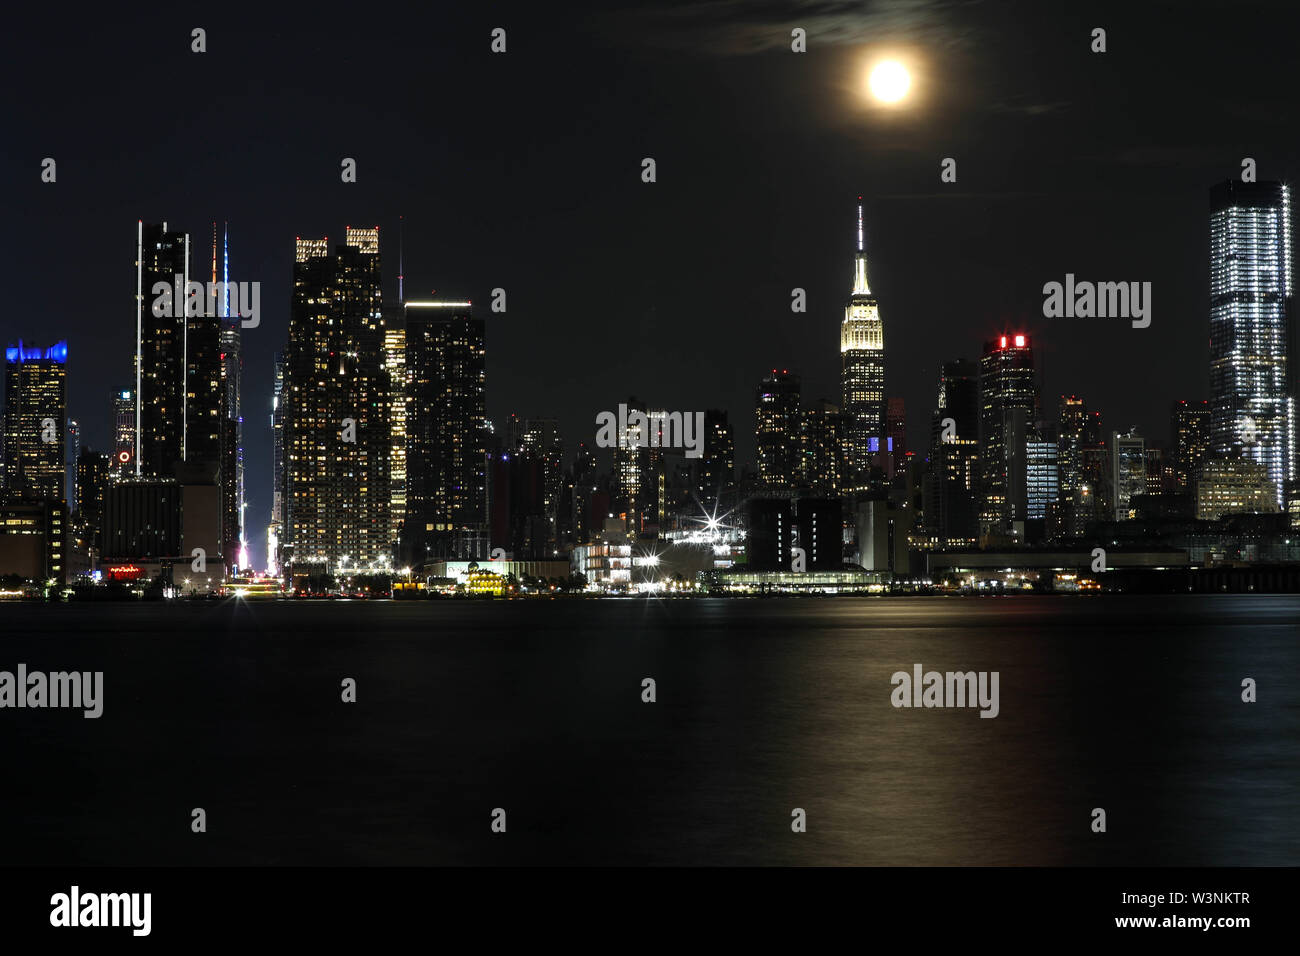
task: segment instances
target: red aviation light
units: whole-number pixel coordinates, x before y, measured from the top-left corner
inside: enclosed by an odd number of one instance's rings
[[[1025,346],[1025,335],[1016,335],[1014,340],[1016,348],[1021,348]]]
[[[1000,343],[999,348],[1006,348],[1008,340],[1006,336],[1002,336],[1000,339]]]

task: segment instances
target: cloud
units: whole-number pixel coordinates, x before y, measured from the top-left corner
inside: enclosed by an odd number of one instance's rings
[[[744,56],[791,48],[791,31],[797,26],[807,31],[809,50],[822,46],[855,45],[881,41],[923,44],[934,50],[951,49],[974,43],[973,30],[958,23],[958,14],[973,5],[961,0],[878,0],[875,4],[842,0],[801,0],[795,3],[760,0],[706,0],[677,7],[640,10],[621,10],[602,18],[606,33],[664,47],[703,55]]]

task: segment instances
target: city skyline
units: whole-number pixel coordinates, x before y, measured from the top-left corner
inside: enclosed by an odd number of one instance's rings
[[[207,53],[191,53],[188,27],[130,12],[53,47],[43,40],[14,51],[13,64],[71,57],[102,78],[89,89],[58,72],[48,79],[51,100],[86,104],[72,127],[56,112],[15,104],[12,139],[33,146],[0,158],[5,180],[15,192],[3,254],[24,283],[0,328],[8,341],[72,337],[70,403],[77,418],[126,382],[117,360],[135,350],[123,313],[123,237],[138,221],[175,221],[205,247],[209,222],[229,223],[231,277],[264,282],[263,326],[245,333],[245,451],[250,525],[270,513],[269,395],[262,397],[287,330],[293,235],[332,236],[345,223],[377,224],[394,237],[404,216],[407,295],[459,297],[486,304],[497,286],[509,292],[509,311],[489,325],[488,417],[499,423],[511,413],[557,417],[567,438],[586,426],[593,395],[637,395],[677,407],[731,409],[740,460],[753,460],[753,433],[740,421],[759,376],[774,366],[799,370],[807,394],[836,398],[840,371],[834,351],[845,291],[846,203],[865,196],[866,242],[893,366],[910,373],[886,389],[907,402],[909,435],[925,435],[940,364],[1019,324],[1039,342],[1046,393],[1082,394],[1107,419],[1159,435],[1170,399],[1208,397],[1206,187],[1239,175],[1243,158],[1256,160],[1260,180],[1289,180],[1300,167],[1298,134],[1286,121],[1284,58],[1266,53],[1282,36],[1259,32],[1251,45],[1229,43],[1197,18],[1167,18],[1152,10],[1094,11],[1110,30],[1110,52],[1090,52],[1091,19],[1062,19],[1032,6],[935,12],[918,3],[890,17],[868,10],[833,25],[802,4],[785,13],[695,10],[676,23],[634,6],[595,20],[512,10],[509,53],[490,53],[490,24],[468,11],[448,11],[431,29],[396,32],[364,17],[351,35],[268,10],[257,26],[212,22]],[[1041,284],[1066,274],[1150,280],[1156,292],[1153,325],[1041,318]],[[159,142],[125,135],[122,108],[158,69],[185,76],[186,104]],[[875,49],[913,51],[916,106],[887,112],[866,104],[854,84]],[[322,95],[313,78],[367,49],[385,49],[384,68]],[[61,288],[94,290],[95,316],[51,297]],[[108,424],[82,419],[84,444],[106,448]],[[1252,78],[1252,97],[1240,99],[1219,78],[1239,72]],[[807,16],[808,54],[790,52],[789,29]],[[88,251],[68,265],[53,253],[71,235]],[[239,116],[250,148],[213,134]],[[582,370],[558,390],[545,384],[556,365]],[[59,161],[57,183],[39,181],[42,156]],[[790,291],[808,290],[808,313],[790,314]],[[339,162],[357,158],[357,183],[340,183]],[[641,182],[640,162],[657,158],[658,182]],[[476,82],[475,97],[428,95]],[[588,109],[601,112],[598,126],[568,122]],[[941,181],[943,158],[956,159],[956,183]],[[268,108],[255,75],[280,91]],[[1134,50],[1161,51],[1160,71]],[[529,397],[544,388],[552,402],[540,409]],[[77,161],[94,142],[95,162]]]
[[[146,370],[139,373],[136,381],[145,389],[143,401],[135,402],[137,427],[143,424],[146,438],[152,432],[158,436],[148,440],[153,443],[142,445],[139,432],[134,438],[135,451],[130,465],[139,474],[155,474],[160,476],[169,470],[153,465],[142,465],[142,457],[151,460],[170,456],[178,461],[182,458],[190,459],[215,460],[218,447],[224,448],[232,443],[230,463],[222,462],[223,470],[227,470],[238,461],[238,477],[242,478],[243,469],[241,436],[237,437],[233,429],[238,420],[240,406],[247,403],[248,397],[241,394],[239,386],[247,381],[236,379],[232,386],[225,385],[233,367],[235,376],[240,374],[239,352],[242,348],[242,331],[237,322],[222,321],[219,346],[215,338],[201,331],[198,324],[206,321],[202,315],[181,323],[165,318],[151,318],[152,325],[144,320],[145,303],[151,299],[143,294],[137,297],[137,327],[140,335],[153,337],[145,341],[149,348],[140,347],[137,354],[156,353],[153,364],[141,365],[137,356],[136,367]],[[323,549],[318,546],[311,547],[307,553],[331,556],[331,564],[341,554],[368,555],[366,563],[372,563],[389,553],[402,524],[397,514],[411,506],[413,510],[421,495],[409,489],[421,487],[419,469],[412,469],[410,480],[416,484],[407,486],[407,451],[404,445],[399,449],[396,435],[406,439],[409,433],[407,418],[412,426],[420,420],[419,409],[426,407],[453,407],[460,389],[449,385],[439,386],[445,389],[442,397],[435,399],[433,394],[422,395],[418,401],[412,392],[401,406],[401,414],[397,415],[399,405],[388,398],[390,385],[395,400],[397,393],[397,378],[390,382],[386,379],[395,373],[394,361],[403,364],[402,375],[410,375],[412,358],[407,358],[405,353],[413,341],[403,337],[413,315],[427,314],[431,311],[428,306],[444,305],[464,307],[460,310],[468,317],[472,307],[469,301],[448,300],[444,302],[411,300],[393,307],[380,307],[382,287],[389,284],[385,278],[395,272],[399,290],[404,278],[404,256],[399,232],[398,262],[395,269],[381,267],[380,227],[361,229],[348,226],[345,232],[345,241],[337,246],[340,253],[349,248],[373,256],[373,264],[367,267],[368,282],[372,291],[366,293],[373,301],[373,306],[367,306],[361,312],[372,317],[371,331],[372,347],[367,351],[373,353],[370,371],[366,373],[366,380],[373,379],[384,386],[376,395],[384,395],[380,400],[386,412],[384,437],[375,439],[380,442],[369,454],[370,458],[381,463],[380,468],[384,476],[383,489],[379,488],[375,479],[361,481],[360,487],[370,487],[372,493],[379,494],[383,501],[381,506],[378,499],[369,504],[358,502],[350,506],[361,514],[378,514],[376,530],[387,532],[389,538],[375,537],[375,547],[363,547],[357,542],[342,544]],[[1028,362],[1023,367],[1026,378],[1023,387],[1024,401],[1015,400],[1025,410],[1015,426],[1017,436],[1011,447],[1019,449],[1018,455],[1040,456],[1046,453],[1046,445],[1036,435],[1045,425],[1051,433],[1051,441],[1054,447],[1060,437],[1061,451],[1067,471],[1058,470],[1055,450],[1051,454],[1050,472],[1045,472],[1038,465],[1036,477],[1030,477],[1033,468],[1026,472],[1027,464],[1024,460],[1007,475],[1017,475],[1020,483],[1011,500],[1005,497],[1007,491],[999,491],[998,478],[996,464],[993,473],[989,471],[990,463],[1001,457],[999,436],[1004,426],[1001,419],[1004,413],[1000,404],[991,412],[988,404],[980,415],[979,434],[979,448],[989,447],[996,454],[991,458],[985,454],[980,461],[979,494],[983,496],[980,508],[980,532],[983,537],[997,527],[1009,527],[1005,522],[1023,521],[1026,517],[1043,518],[1045,505],[1054,499],[1054,493],[1045,499],[1042,486],[1035,491],[1036,504],[1031,504],[1025,496],[1028,490],[1024,483],[1027,479],[1045,487],[1048,482],[1055,491],[1059,477],[1061,490],[1070,491],[1071,479],[1068,469],[1071,465],[1064,443],[1064,437],[1057,435],[1058,423],[1044,411],[1043,404],[1055,402],[1055,397],[1039,394],[1043,371],[1034,364],[1033,337],[1012,331],[1010,341],[1006,334],[984,344],[984,367],[980,380],[997,381],[1009,372],[997,370],[1003,363],[996,366],[988,364],[993,357],[1024,355]],[[824,493],[846,493],[856,487],[866,487],[855,482],[852,461],[856,439],[850,423],[855,417],[827,404],[825,424],[819,427],[833,429],[821,437],[831,441],[835,448],[842,442],[844,457],[838,468],[843,471],[824,485],[818,475],[810,473],[813,463],[800,460],[787,441],[786,436],[795,427],[786,419],[793,415],[799,419],[798,430],[813,426],[804,423],[804,416],[813,414],[812,410],[805,410],[805,405],[810,403],[806,394],[801,395],[800,375],[797,370],[785,369],[779,371],[774,369],[765,384],[769,389],[780,381],[788,379],[792,384],[792,405],[780,413],[777,425],[767,427],[773,435],[773,443],[769,451],[764,451],[762,440],[764,429],[761,419],[755,419],[759,438],[752,464],[761,487],[765,484],[771,491],[785,485],[792,486],[799,484],[822,488]],[[879,308],[870,288],[867,277],[867,255],[864,244],[863,197],[858,197],[856,208],[857,224],[856,243],[854,251],[854,271],[852,296],[844,311],[841,335],[841,355],[845,356],[841,372],[841,386],[844,396],[850,396],[855,388],[861,392],[868,378],[873,383],[881,381],[889,364],[884,357]],[[164,277],[181,276],[180,282],[187,281],[192,265],[189,233],[181,231],[168,233],[166,223],[147,227],[151,230],[148,242],[143,239],[145,226],[142,222],[137,228],[137,288],[150,288],[154,280]],[[1281,196],[1280,206],[1285,212],[1287,192],[1284,186],[1279,194],[1277,184],[1267,183],[1236,185],[1230,182],[1225,187],[1222,183],[1211,188],[1211,232],[1217,237],[1226,234],[1222,221],[1224,208],[1235,208],[1233,201],[1224,197],[1246,196],[1244,200],[1235,201],[1249,208],[1262,201],[1258,197]],[[240,536],[225,529],[221,539],[227,543],[222,550],[235,551],[241,555],[256,555],[260,548],[247,546],[253,542],[262,544],[268,541],[267,532],[274,523],[273,540],[284,542],[293,539],[293,527],[288,521],[288,512],[281,512],[272,507],[263,521],[258,515],[245,515],[245,524],[242,530],[245,544],[242,548],[230,544]],[[166,370],[170,374],[178,369],[185,373],[170,390],[178,396],[184,388],[189,390],[190,399],[182,404],[182,413],[177,421],[173,415],[170,425],[165,415],[150,426],[150,407],[166,400],[165,394],[162,398],[152,398],[160,386],[150,385],[151,380],[159,377],[161,371]],[[857,426],[862,436],[870,436],[861,440],[864,446],[874,436],[880,441],[879,448],[884,451],[887,431],[884,412],[884,395],[880,394],[861,407],[868,410],[859,413],[872,421]],[[329,239],[304,239],[299,235],[295,240],[296,258],[295,276],[308,262],[327,261],[316,256],[331,256]],[[561,436],[559,468],[568,469],[579,443],[593,444],[592,435],[580,431],[567,436],[567,441]],[[199,369],[206,369],[214,384],[219,373],[222,383],[221,399],[213,397],[212,401],[196,401],[193,383],[204,378]],[[849,363],[847,356],[858,353],[846,352],[848,339],[853,339],[856,346],[870,345],[876,357],[869,362],[873,368],[868,372],[861,371],[856,367],[862,363]],[[1169,433],[1145,434],[1139,442],[1139,452],[1144,447],[1168,448],[1177,438],[1177,422],[1169,421]],[[159,355],[170,354],[166,348],[155,348],[152,340],[160,336],[174,336],[176,349],[187,356],[185,362],[171,363],[157,360]],[[232,433],[228,441],[203,423],[209,415],[218,416],[223,407],[232,417]],[[94,417],[86,414],[87,409],[69,409],[68,414],[70,436],[75,426],[76,438],[81,446],[98,451],[81,433],[82,429],[73,419],[74,414],[79,421],[93,421]],[[357,402],[357,396],[340,394],[343,404],[331,411],[322,421],[342,418],[345,410],[370,404],[366,401]],[[474,347],[481,363],[483,354],[488,351],[484,346],[486,329],[493,324],[490,318],[486,323],[481,316],[484,310],[480,308],[480,317],[474,320],[478,345]],[[236,502],[244,499],[245,490],[232,474],[223,478],[223,483],[229,482],[228,488],[223,488],[223,495],[227,495],[227,505],[232,507],[231,498]],[[1289,232],[1289,219],[1284,219],[1287,229],[1279,230],[1275,227],[1267,230],[1268,240],[1278,245],[1278,255],[1289,255],[1289,242],[1280,238]],[[1276,357],[1271,359],[1283,380],[1281,393],[1284,397],[1289,386],[1285,370],[1287,347],[1284,342]],[[1285,327],[1279,324],[1280,319],[1276,309],[1281,309],[1280,318],[1288,318],[1289,297],[1284,297],[1274,308],[1268,319],[1274,332]],[[474,513],[478,516],[466,526],[486,529],[488,504],[486,484],[482,484],[484,501]],[[291,501],[294,495],[285,488],[284,496],[274,494],[283,490],[274,484],[275,474],[283,474],[288,478],[288,472],[277,468],[265,476],[271,488],[273,500]],[[425,437],[420,447],[436,451],[438,436],[447,430],[441,425],[436,429],[424,428]],[[490,421],[482,416],[483,402],[488,392],[482,385],[482,370],[479,374],[479,412],[470,412],[465,421]],[[115,433],[120,427],[120,412],[116,409],[118,395],[114,392],[114,400],[105,406],[106,416],[112,415]],[[259,564],[257,559],[241,565],[246,568],[275,567],[278,563],[273,560],[274,556],[268,551]],[[229,280],[228,263],[229,253],[227,224],[222,247],[223,279]],[[1217,261],[1222,260],[1233,247],[1223,247],[1224,242],[1235,241],[1236,232],[1225,238],[1219,239],[1220,245],[1215,255]],[[555,532],[555,488],[550,488],[548,494],[552,538]],[[215,221],[213,227],[212,266],[214,283],[217,277],[217,233]],[[407,535],[408,542],[406,549],[398,548],[407,564],[417,559],[409,544],[411,535]],[[1253,256],[1258,244],[1254,232],[1248,232],[1244,241]],[[1141,410],[1126,410],[1127,414],[1120,417],[1118,421],[1136,420],[1145,416]],[[401,460],[400,480],[389,474],[389,459],[393,461]],[[311,297],[304,301],[327,301],[333,293],[325,294],[323,286],[320,293],[308,293]],[[734,475],[738,480],[750,463],[736,459]],[[312,315],[313,328],[325,329],[324,313]],[[1223,449],[1216,433],[1215,452],[1221,454],[1236,454],[1240,449]],[[341,290],[354,290],[355,283],[341,275],[339,280]],[[1118,450],[1121,443],[1120,433],[1116,432],[1105,444]],[[424,494],[446,494],[437,490],[447,482],[445,476]],[[145,263],[142,251],[147,246],[156,250],[149,262]],[[281,383],[273,383],[271,403],[274,407]],[[1281,458],[1282,466],[1294,469],[1293,459],[1288,455]],[[1278,271],[1278,267],[1267,262],[1261,267],[1266,274]],[[449,445],[446,452],[436,452],[434,458],[454,454],[455,445]],[[181,326],[175,334],[167,332],[165,323],[170,322]],[[895,378],[907,378],[907,371],[894,367],[893,374]],[[325,452],[326,445],[319,445],[312,456],[315,461]],[[1116,517],[1121,517],[1120,502],[1117,498],[1109,507],[1114,508]],[[1271,460],[1269,475],[1274,475],[1279,466],[1276,458]],[[303,349],[304,356],[310,357],[316,350],[316,346],[308,346]],[[334,308],[340,308],[339,316],[349,312],[340,299]],[[850,326],[855,330],[865,322],[871,329],[865,332],[858,330],[850,334]],[[229,299],[220,309],[223,315],[230,315]],[[271,415],[266,415],[267,431],[274,431]],[[355,369],[351,376],[346,376],[350,389],[358,373]],[[1222,398],[1216,403],[1211,403],[1211,408],[1218,408],[1227,402],[1228,398]],[[1167,398],[1167,404],[1178,402],[1186,403],[1186,398]],[[303,280],[301,276],[294,281],[300,296]],[[1118,469],[1111,486],[1119,492]],[[723,413],[731,415],[734,426],[735,410],[723,409]],[[68,345],[61,343],[63,359],[67,357]],[[444,515],[448,506],[444,504],[434,510]],[[929,449],[920,454],[936,454],[932,442]],[[525,414],[532,418],[536,417],[532,409],[524,409]],[[1212,309],[1210,320],[1212,326],[1218,319]],[[565,436],[564,428],[556,428],[555,435]],[[819,461],[816,465],[824,472],[828,465]],[[765,407],[760,389],[759,411]],[[429,381],[427,372],[418,377],[420,381]],[[114,434],[114,444],[120,447],[120,436]],[[430,519],[428,526],[432,532],[436,515]],[[402,309],[406,314],[399,319],[395,309]],[[1282,272],[1288,272],[1289,262],[1283,262]],[[938,529],[927,520],[927,527],[933,532]],[[430,343],[431,348],[441,349],[447,346]],[[169,439],[165,428],[176,429]],[[1280,486],[1277,490],[1280,505],[1283,490]],[[779,456],[775,465],[769,457],[774,454]],[[1067,403],[1067,394],[1058,396],[1063,403]],[[478,482],[487,482],[488,478],[485,472]],[[187,443],[194,447],[190,453],[185,452]],[[398,482],[390,489],[388,483],[390,479]],[[487,552],[488,548],[484,545],[475,551]],[[1026,507],[1035,509],[1032,515],[1027,514]],[[189,421],[192,407],[195,423]],[[924,442],[914,442],[920,448],[925,448]],[[260,318],[252,323],[255,329],[260,323]],[[217,328],[218,322],[210,322],[213,330]],[[164,260],[156,258],[160,255],[172,257]],[[347,296],[354,297],[356,291],[348,291]],[[901,400],[889,399],[891,406]],[[499,430],[509,427],[503,421]],[[1128,492],[1124,492],[1124,503],[1127,503]],[[414,461],[419,462],[423,456],[415,456]],[[391,366],[388,372],[382,371],[386,365]],[[63,362],[59,362],[59,369],[63,373]],[[331,494],[337,499],[337,487]],[[128,392],[122,391],[120,397],[125,398]],[[141,449],[155,449],[144,454]],[[263,495],[255,493],[253,497],[260,499]],[[1266,425],[1261,417],[1261,430]],[[218,347],[222,350],[219,357],[216,353]],[[391,431],[388,419],[393,419]],[[308,373],[300,370],[299,377]],[[1250,280],[1242,279],[1249,287]],[[294,334],[291,322],[290,337]],[[1080,401],[1071,395],[1069,400]],[[1009,419],[1005,427],[1012,427]],[[1112,458],[1112,466],[1119,467]],[[352,354],[346,349],[341,354]],[[415,327],[424,328],[424,322]],[[257,403],[261,404],[259,390]],[[240,454],[239,458],[234,457],[237,450]],[[316,333],[298,332],[303,335]],[[234,362],[230,362],[232,350]],[[1064,426],[1064,418],[1058,424]],[[1255,455],[1262,453],[1256,448]],[[1287,449],[1291,447],[1288,438]],[[616,456],[614,464],[618,469]],[[765,467],[772,470],[765,473]],[[255,487],[262,482],[254,482]],[[414,379],[406,378],[408,383]],[[319,298],[323,293],[327,297]],[[233,559],[227,558],[227,564]],[[448,368],[457,366],[453,363]]]

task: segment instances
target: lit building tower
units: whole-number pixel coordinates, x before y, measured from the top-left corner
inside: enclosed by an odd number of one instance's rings
[[[1027,517],[1027,441],[1037,414],[1037,393],[1031,341],[1029,335],[1005,335],[986,343],[980,366],[980,459],[981,463],[980,516],[981,530],[986,533],[1016,531],[1016,525]]]
[[[345,241],[330,255],[327,239],[297,239],[288,346],[285,353],[284,429],[286,504],[285,546],[292,549],[286,563],[296,566],[327,564],[330,568],[378,566],[390,561],[388,463],[392,438],[388,421],[388,374],[384,367],[380,264],[377,229],[349,229]]]
[[[425,300],[405,302],[405,352],[410,391],[407,419],[406,523],[399,549],[402,563],[417,566],[429,559],[487,559],[489,540],[489,516],[487,499],[489,430],[486,418],[485,320],[473,315],[470,301]]]
[[[862,203],[859,196],[857,236],[853,290],[846,308],[841,330],[841,411],[845,418],[845,456],[849,474],[844,477],[847,490],[857,490],[865,487],[870,467],[873,438],[878,448],[885,433],[885,375],[883,326],[877,301],[869,287],[866,256],[864,251]]]
[[[1129,520],[1137,516],[1131,500],[1136,496],[1147,492],[1145,442],[1135,429],[1131,429],[1127,434],[1112,433],[1111,464],[1112,468],[1111,485],[1113,492],[1113,516],[1116,521]]]
[[[564,448],[557,418],[530,418],[525,421],[519,451],[532,456],[541,462],[542,471],[543,511],[549,527],[550,542],[554,542],[557,528],[559,499],[562,485]]]
[[[1174,404],[1171,411],[1171,434],[1173,442],[1173,474],[1179,491],[1194,491],[1202,465],[1209,453],[1212,422],[1212,413],[1208,402],[1190,403],[1182,399]]]
[[[959,359],[942,363],[936,406],[932,419],[929,468],[924,483],[924,510],[926,531],[937,545],[945,547],[973,546],[978,538],[979,443],[978,439],[980,418],[979,367],[973,360]]]
[[[218,283],[218,264],[224,294],[218,305],[220,317],[220,348],[224,382],[224,416],[225,421],[223,451],[223,507],[225,522],[233,544],[238,566],[244,567],[249,563],[245,522],[245,486],[242,405],[242,325],[240,316],[232,311],[229,290],[229,255],[228,226],[223,225],[220,262],[218,263],[216,226],[213,222],[213,239],[212,283]]]
[[[1264,465],[1278,491],[1279,505],[1295,480],[1296,331],[1294,326],[1292,272],[1292,238],[1288,186],[1275,182],[1247,183],[1230,180],[1211,189],[1210,244],[1210,402],[1212,418],[1212,452],[1219,457],[1232,457],[1239,446],[1244,457]]]
[[[175,302],[175,289],[187,290],[190,279],[189,235],[168,230],[167,223],[147,224],[138,221],[136,265],[137,278],[136,307],[137,316],[135,374],[136,415],[134,465],[136,476],[174,478],[176,464],[185,458],[187,347],[187,293],[181,292],[185,301]]]
[[[892,469],[890,478],[905,473],[907,462],[906,423],[906,407],[904,398],[889,398],[886,404],[886,426],[885,433],[886,441],[880,451],[888,453]]]
[[[823,398],[815,401],[803,412],[799,484],[810,489],[814,495],[831,498],[839,496],[843,474],[843,417],[837,405]]]
[[[1089,419],[1087,407],[1083,400],[1074,395],[1060,397],[1058,424],[1058,456],[1061,493],[1068,498],[1082,485],[1082,450],[1090,444],[1085,436]]]
[[[286,483],[284,427],[285,419],[285,352],[277,352],[274,357],[274,374],[272,408],[270,419],[272,434],[272,476],[273,480],[272,509],[267,535],[267,572],[277,577],[281,571],[282,558],[280,546],[286,524],[286,513],[285,509],[287,498]]]
[[[76,420],[67,419],[67,442],[66,446],[67,456],[65,471],[65,498],[70,513],[74,513],[79,510],[79,504],[77,482],[77,462],[81,452],[81,427]]]
[[[755,404],[756,420],[756,451],[759,480],[766,494],[776,496],[789,495],[797,484],[802,470],[801,453],[803,422],[800,394],[801,390],[800,376],[785,370],[773,369],[770,375],[764,378],[756,392]]]
[[[1026,444],[1026,491],[1027,505],[1026,520],[1039,520],[1047,518],[1050,506],[1057,502],[1059,495],[1059,468],[1058,459],[1059,449],[1056,442],[1031,436]]]
[[[394,543],[398,540],[406,518],[406,464],[407,444],[406,425],[409,386],[405,354],[405,328],[404,309],[400,303],[396,308],[385,308],[384,349],[385,369],[388,375],[389,394],[390,454],[390,538]]]
[[[118,478],[129,473],[134,474],[134,457],[136,445],[136,431],[137,411],[134,390],[124,389],[115,393],[113,401],[114,427],[113,425],[114,447],[112,463],[112,474]]]
[[[630,396],[625,403],[628,411],[627,420],[613,450],[613,467],[615,498],[614,509],[623,515],[627,529],[637,533],[640,529],[640,514],[646,504],[643,494],[649,460],[642,445],[648,447],[650,439],[649,413],[646,405],[634,396]],[[646,417],[644,425],[641,416],[632,416],[632,411],[640,412]]]
[[[728,496],[734,487],[735,477],[734,452],[734,435],[725,410],[709,409],[705,414],[703,453],[697,467],[697,493],[704,509],[712,515],[718,508],[719,502]]]
[[[113,460],[110,455],[84,448],[78,458],[75,473],[76,482],[78,486],[77,497],[81,521],[88,530],[88,536],[92,542],[96,539],[101,525],[105,490],[109,483]]]
[[[48,348],[31,347],[20,341],[6,348],[5,402],[3,431],[6,493],[12,497],[64,501],[66,461],[66,378],[67,342],[59,342]]]

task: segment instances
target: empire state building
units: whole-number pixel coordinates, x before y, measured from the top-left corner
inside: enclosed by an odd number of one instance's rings
[[[863,217],[861,201],[859,196],[857,238],[853,290],[846,307],[841,329],[841,378],[842,394],[841,411],[845,420],[844,453],[850,488],[859,489],[865,486],[873,451],[879,450],[885,430],[885,391],[883,326],[877,301],[869,287],[863,239]]]

